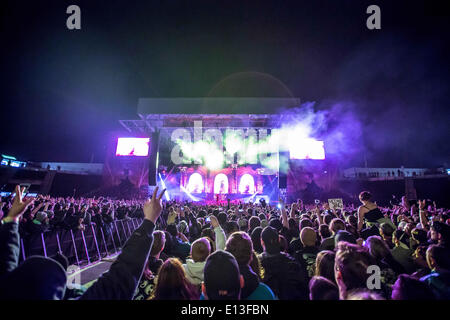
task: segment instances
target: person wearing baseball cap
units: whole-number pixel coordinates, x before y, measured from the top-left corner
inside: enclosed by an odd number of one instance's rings
[[[240,300],[240,296],[241,290],[244,286],[244,279],[240,272],[238,264],[235,258],[231,253],[222,250],[218,250],[208,256],[204,269],[204,280],[202,284],[202,294],[205,299],[212,300]]]

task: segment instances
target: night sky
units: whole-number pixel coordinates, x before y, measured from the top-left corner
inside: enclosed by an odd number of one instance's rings
[[[93,154],[95,163],[104,161],[109,131],[120,129],[118,119],[135,119],[138,97],[197,97],[226,95],[247,96],[281,96],[288,92],[304,101],[316,101],[318,107],[352,101],[351,111],[361,123],[363,135],[359,143],[364,145],[369,166],[386,166],[429,167],[450,166],[449,129],[450,26],[449,11],[444,6],[445,1],[365,1],[359,0],[297,1],[93,1],[15,1],[1,2],[1,92],[0,153],[14,155],[20,160],[89,162]],[[81,30],[71,31],[66,28],[66,7],[75,3],[81,7]],[[372,4],[380,5],[382,30],[366,29],[366,8]],[[348,165],[363,165],[362,153],[349,155]],[[273,92],[258,90],[259,84],[273,83]],[[276,85],[275,79],[281,81],[285,86]]]

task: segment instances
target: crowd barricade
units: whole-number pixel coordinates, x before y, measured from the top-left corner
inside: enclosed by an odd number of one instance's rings
[[[110,224],[106,224],[102,227],[94,224],[86,225],[84,230],[67,230],[59,229],[37,234],[33,234],[21,239],[20,244],[20,262],[34,255],[39,255],[47,257],[51,257],[60,252],[68,258],[70,264],[75,264],[81,267],[99,261],[104,257],[119,252],[126,241],[131,235],[141,224],[143,220],[142,218],[134,218],[123,220],[116,220]]]

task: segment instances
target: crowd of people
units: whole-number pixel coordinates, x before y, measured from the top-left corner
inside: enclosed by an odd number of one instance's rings
[[[162,201],[163,191],[158,194],[158,187],[148,201],[130,200],[54,198],[47,196],[40,196],[34,199],[24,197],[18,186],[14,197],[0,199],[0,213],[3,217],[0,232],[0,299],[99,299],[152,300],[393,300],[450,300],[450,211],[428,201],[409,201],[403,196],[402,202],[389,207],[378,207],[369,191],[363,191],[359,196],[361,206],[348,205],[341,209],[330,208],[328,204],[305,204],[300,200],[287,205],[281,198],[277,206],[263,202],[249,203],[201,204],[185,201]],[[19,265],[20,236],[55,228],[81,228],[92,223],[104,226],[117,219],[125,219],[133,217],[144,218],[141,226],[134,231],[123,247],[120,254],[107,272],[101,275],[87,290],[71,291],[72,295],[67,295],[67,276],[63,259],[32,256]],[[21,289],[24,282],[30,289],[25,293]]]
[[[30,235],[56,230],[84,230],[93,223],[98,226],[104,229],[105,234],[109,234],[112,228],[112,223],[117,220],[136,218],[144,218],[143,207],[143,201],[135,200],[117,200],[101,197],[97,198],[80,198],[76,199],[72,197],[62,198],[55,198],[48,196],[38,195],[30,205],[20,219],[19,224],[19,232],[21,236],[25,238]],[[0,219],[7,214],[11,207],[13,202],[13,194],[0,200]]]

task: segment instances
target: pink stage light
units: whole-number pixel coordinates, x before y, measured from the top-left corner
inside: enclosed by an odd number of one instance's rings
[[[324,160],[325,158],[324,142],[322,141],[311,139],[305,139],[298,141],[295,145],[291,145],[289,149],[290,155],[290,159],[307,159],[320,160]]]
[[[118,138],[118,140],[116,152],[116,156],[148,156],[149,146],[149,138]]]

